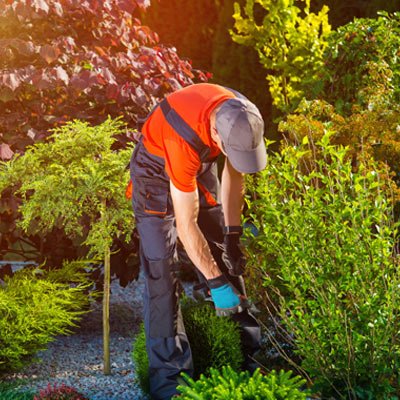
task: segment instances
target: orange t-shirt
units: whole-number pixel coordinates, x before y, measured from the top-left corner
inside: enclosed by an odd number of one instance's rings
[[[190,192],[197,189],[196,177],[201,167],[201,161],[197,153],[172,127],[165,118],[159,106],[152,114],[145,123],[142,130],[144,145],[149,152],[165,160],[165,171],[175,186],[181,191]],[[204,144],[210,148],[210,160],[214,158],[220,154],[220,150],[211,138],[210,129],[210,113],[223,101],[236,96],[231,91],[219,85],[204,83],[189,86],[170,94],[167,98],[170,105],[198,135]]]

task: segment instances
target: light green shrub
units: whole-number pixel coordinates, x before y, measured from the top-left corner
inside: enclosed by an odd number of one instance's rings
[[[191,399],[196,400],[259,400],[306,400],[307,391],[301,391],[300,389],[306,381],[298,376],[291,377],[291,371],[287,372],[281,371],[279,373],[272,371],[269,375],[263,376],[257,369],[252,376],[248,371],[239,373],[235,371],[229,366],[223,367],[221,371],[213,368],[210,369],[210,376],[202,375],[198,381],[195,381],[186,375],[183,376],[188,386],[181,385],[177,388],[182,394],[180,398],[183,400],[187,400]]]
[[[89,287],[80,270],[79,262],[63,266],[67,277],[75,270],[75,283],[71,285],[61,278],[61,272],[47,274],[39,270],[25,270],[17,272],[13,277],[6,277],[4,285],[0,285],[0,373],[20,369],[26,364],[32,361],[38,351],[45,350],[47,344],[53,340],[56,335],[69,333],[71,327],[75,326],[88,304],[88,295],[84,292]]]
[[[258,236],[250,238],[247,246],[250,263],[249,268],[255,295],[275,319],[283,322],[276,328],[284,331],[301,360],[301,367],[314,381],[323,394],[352,399],[361,398],[389,399],[393,390],[399,391],[399,338],[400,280],[396,250],[398,225],[393,219],[393,206],[385,176],[385,169],[360,156],[358,166],[353,165],[346,148],[330,145],[330,132],[326,134],[315,144],[306,136],[298,146],[285,146],[280,154],[271,155],[266,168],[258,178],[249,179],[250,188],[257,196],[249,203],[250,215],[259,231]],[[278,348],[284,356],[284,349]]]

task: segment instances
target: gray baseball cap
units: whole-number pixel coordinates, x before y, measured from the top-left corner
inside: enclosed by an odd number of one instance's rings
[[[264,122],[258,108],[248,100],[244,98],[233,98],[223,102],[216,114],[216,128],[221,139],[224,149],[231,164],[238,171],[244,173],[254,173],[264,169],[267,161],[267,157],[265,145],[263,137],[264,131]]]

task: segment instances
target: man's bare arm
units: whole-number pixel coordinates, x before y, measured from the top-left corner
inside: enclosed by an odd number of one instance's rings
[[[194,264],[201,272],[207,280],[220,276],[221,272],[212,256],[209,246],[197,223],[197,219],[199,211],[199,200],[197,190],[190,192],[184,192],[180,190],[171,182],[170,185],[172,198],[176,220],[178,236],[182,242],[189,257]]]
[[[221,192],[221,198],[225,221],[225,226],[241,226],[241,216],[244,202],[243,198],[244,194],[244,178],[243,174],[234,169],[228,159],[226,157],[224,168],[222,173]]]

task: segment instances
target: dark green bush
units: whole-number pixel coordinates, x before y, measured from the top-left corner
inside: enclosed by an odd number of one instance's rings
[[[285,146],[280,154],[271,155],[266,168],[249,188],[258,195],[249,205],[252,219],[259,231],[258,236],[251,238],[247,246],[254,293],[262,303],[264,310],[269,310],[278,324],[276,328],[287,335],[301,361],[301,366],[311,377],[324,395],[353,399],[364,398],[389,399],[393,390],[400,394],[399,380],[400,356],[398,336],[400,329],[399,309],[400,305],[400,275],[396,253],[398,226],[393,217],[393,204],[388,183],[385,179],[385,169],[369,159],[359,158],[359,165],[353,165],[347,148],[331,145],[330,140],[333,134],[328,132],[315,143],[307,136],[296,146]],[[361,393],[368,393],[373,397],[362,397]],[[275,304],[276,310],[271,309],[271,304]],[[283,355],[284,349],[277,347]]]
[[[80,273],[81,265],[77,263],[64,265],[65,278],[62,279],[61,271],[45,273],[39,269],[19,271],[12,277],[6,277],[4,284],[0,286],[0,373],[19,369],[31,361],[38,351],[46,349],[46,345],[53,340],[56,335],[69,333],[71,328],[78,322],[83,312],[82,309],[88,305],[88,295],[84,292],[88,287],[84,274]],[[64,281],[66,277],[74,276],[75,282],[72,286]]]
[[[216,316],[214,308],[208,302],[198,303],[189,299],[185,299],[182,306],[182,313],[186,331],[191,347],[194,363],[194,377],[198,377],[203,373],[207,373],[210,368],[221,368],[222,366],[229,365],[234,369],[238,369],[241,365],[243,361],[243,355],[241,349],[240,333],[238,324],[234,322],[229,318],[221,317]]]
[[[184,378],[188,386],[181,385],[177,388],[182,394],[180,398],[183,400],[195,399],[194,400],[256,400],[260,399],[267,400],[301,400],[306,399],[307,392],[300,390],[306,381],[298,376],[291,377],[291,371],[287,372],[281,371],[279,373],[272,371],[269,375],[263,376],[257,369],[252,376],[248,371],[239,373],[233,370],[230,366],[226,366],[220,371],[211,367],[209,377],[202,375],[198,381],[195,381],[184,373]]]
[[[229,365],[234,369],[239,369],[243,361],[243,357],[241,349],[240,331],[237,323],[226,317],[217,317],[213,308],[207,303],[197,303],[192,300],[185,299],[182,305],[182,313],[186,331],[191,347],[194,366],[194,377],[197,378],[203,373],[207,373],[212,368],[221,368],[222,366]],[[140,386],[148,393],[149,386],[148,379],[148,357],[146,352],[144,327],[143,324],[134,344],[133,355]]]

